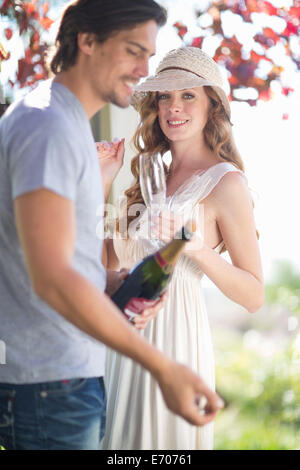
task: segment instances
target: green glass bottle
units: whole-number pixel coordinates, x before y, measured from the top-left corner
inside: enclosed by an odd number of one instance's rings
[[[193,234],[190,230],[189,225],[185,225],[168,244],[153,254],[145,258],[132,268],[128,276],[117,291],[113,294],[112,298],[113,302],[117,305],[130,322],[146,308],[152,306],[156,301],[165,291],[170,280],[175,265],[186,242],[190,240]]]

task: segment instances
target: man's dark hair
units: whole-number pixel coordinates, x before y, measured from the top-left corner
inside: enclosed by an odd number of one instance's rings
[[[77,37],[79,32],[94,34],[98,42],[104,42],[116,32],[132,28],[139,24],[152,20],[156,21],[159,27],[164,25],[167,19],[166,10],[153,0],[76,0],[69,5],[64,12],[56,39],[56,49],[50,63],[51,71],[55,74],[68,69],[71,66],[75,64],[78,52]]]

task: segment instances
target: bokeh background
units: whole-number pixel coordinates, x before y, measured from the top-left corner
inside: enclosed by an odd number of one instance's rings
[[[255,203],[255,212],[266,283],[266,303],[256,314],[250,314],[241,307],[225,298],[207,278],[204,282],[205,292],[215,348],[217,389],[227,402],[225,410],[220,413],[215,422],[215,449],[287,450],[300,449],[300,241],[299,215],[300,187],[299,181],[300,169],[299,133],[300,111],[300,46],[299,42],[300,2],[289,0],[258,1],[254,0],[159,0],[168,10],[168,24],[159,32],[156,55],[150,62],[150,74],[154,73],[157,64],[167,51],[181,46],[193,44],[202,48],[219,61],[232,101],[232,118],[234,135],[245,164],[246,172]],[[47,44],[53,43],[60,13],[68,1],[15,1],[5,0],[1,2],[0,42],[3,47],[0,77],[0,104],[2,113],[7,104],[25,93],[38,81],[47,78],[42,61]],[[112,108],[110,114],[106,109],[92,121],[95,138],[132,137],[131,131],[125,124],[129,118],[133,128],[137,121],[134,110],[119,111]],[[121,188],[128,187],[131,179],[127,171],[120,175]],[[126,154],[127,168],[132,155],[129,146]],[[119,196],[115,187],[113,197]]]

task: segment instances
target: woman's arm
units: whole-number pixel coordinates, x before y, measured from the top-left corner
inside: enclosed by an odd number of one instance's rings
[[[240,174],[231,172],[226,174],[221,180],[210,195],[210,205],[214,207],[215,219],[231,259],[232,264],[223,259],[217,252],[210,248],[204,235],[204,242],[196,237],[186,245],[185,253],[197,263],[200,268],[228,298],[246,308],[251,313],[256,311],[263,305],[264,297],[263,275],[254,219],[252,202],[248,188]],[[168,233],[168,223],[164,222],[165,234]],[[164,234],[160,232],[161,237],[164,238]]]
[[[216,221],[226,247],[231,259],[232,265],[205,244],[194,257],[203,271],[227,297],[246,308],[251,313],[256,312],[264,303],[264,293],[263,274],[254,218],[252,200],[246,183],[239,173],[227,173],[213,191],[211,204],[215,207]]]

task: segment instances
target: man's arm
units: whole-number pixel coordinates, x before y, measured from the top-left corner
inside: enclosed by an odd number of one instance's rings
[[[144,340],[122,315],[106,294],[98,289],[72,267],[72,261],[76,236],[76,225],[74,205],[71,201],[45,189],[40,189],[15,198],[15,214],[18,233],[25,257],[28,270],[35,292],[55,310],[80,329],[108,346],[140,363],[144,367],[157,379],[168,407],[174,412],[180,415],[193,424],[202,425],[212,420],[220,406],[219,397],[209,390],[200,378],[186,367],[175,363]],[[209,412],[205,415],[200,414],[194,399],[204,394],[208,400]]]

